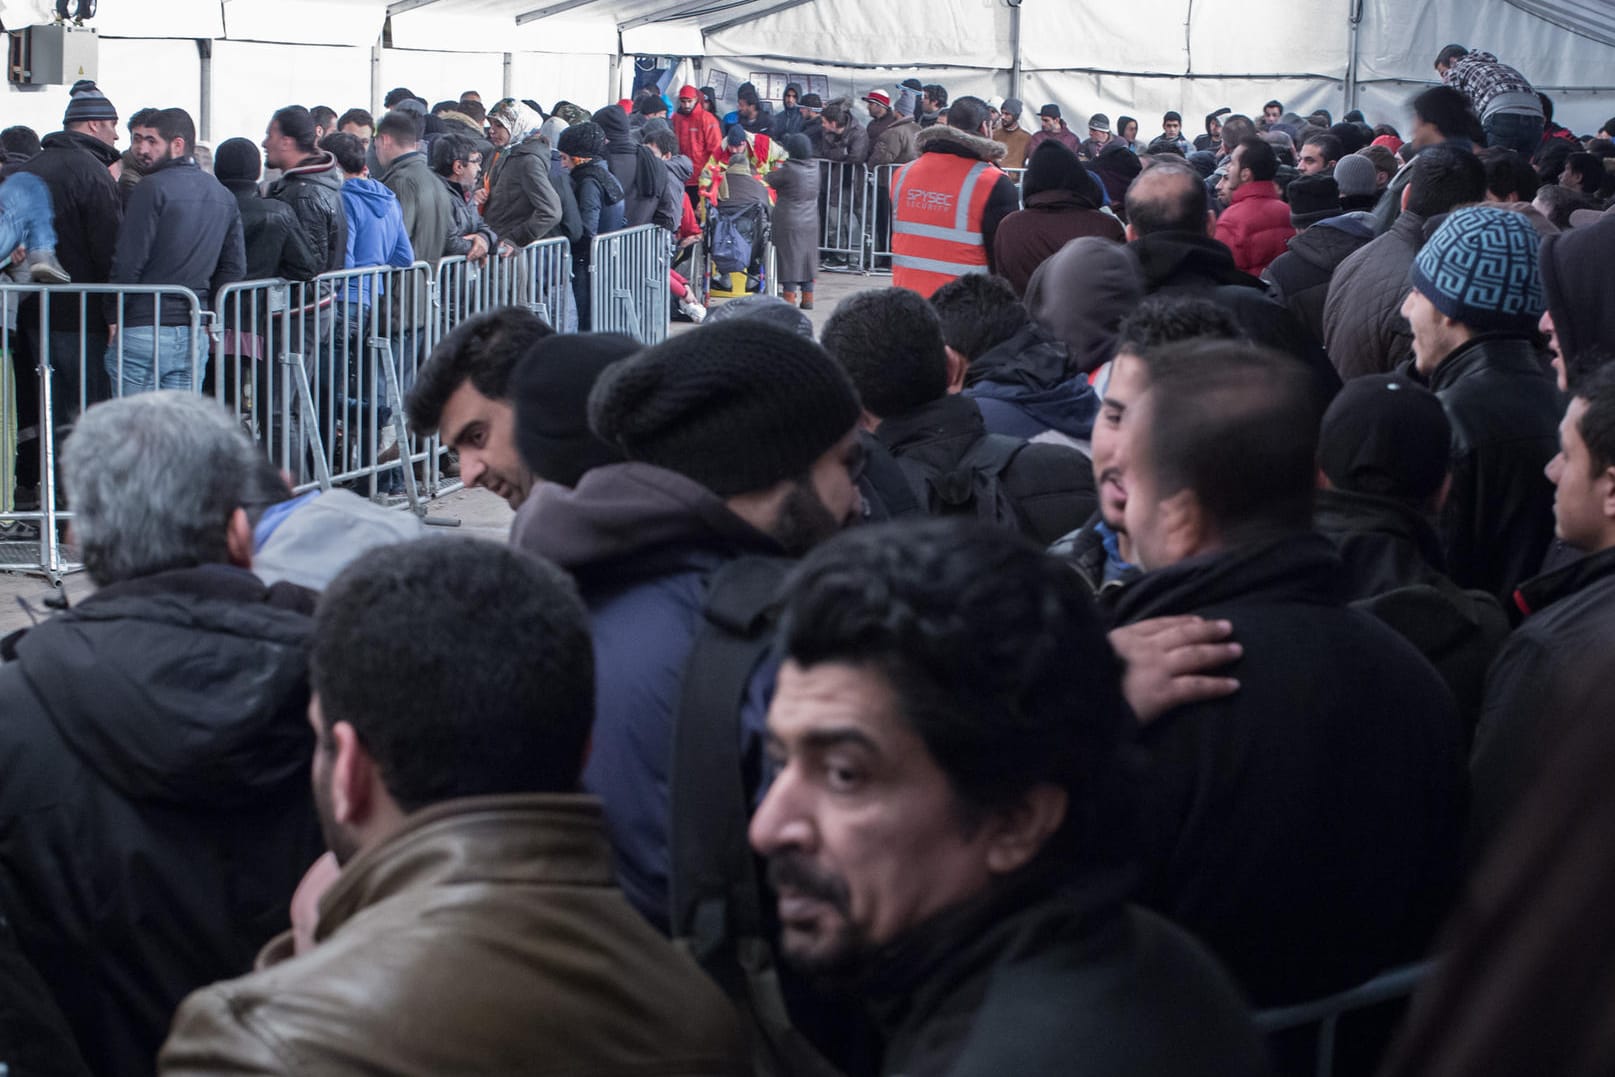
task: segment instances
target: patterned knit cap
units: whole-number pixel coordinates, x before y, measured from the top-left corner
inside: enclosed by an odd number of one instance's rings
[[[1538,321],[1545,304],[1538,261],[1540,236],[1524,215],[1492,207],[1476,206],[1454,210],[1425,244],[1410,269],[1409,280],[1439,311],[1477,331],[1530,331]]]

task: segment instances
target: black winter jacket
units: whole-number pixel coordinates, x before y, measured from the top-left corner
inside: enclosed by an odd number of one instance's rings
[[[1330,488],[1316,493],[1314,528],[1331,540],[1345,565],[1348,596],[1357,607],[1372,613],[1408,639],[1442,676],[1455,698],[1466,727],[1472,730],[1479,714],[1487,668],[1508,633],[1509,621],[1495,598],[1483,591],[1464,591],[1442,572],[1446,560],[1433,524],[1411,506],[1394,499]]]
[[[1257,1077],[1268,1068],[1237,990],[1203,948],[1179,928],[1151,913],[1123,904],[1121,880],[1096,872],[1062,891],[1028,883],[946,910],[880,949],[860,986],[886,1042],[879,1073],[960,1077],[999,1077],[1003,1075],[1102,1074],[1106,1077]]]
[[[1114,614],[1119,624],[1188,613],[1230,620],[1244,655],[1226,669],[1241,685],[1233,696],[1176,708],[1141,730],[1140,742],[1154,757],[1144,788],[1140,823],[1141,899],[1203,939],[1227,964],[1258,1006],[1295,1002],[1340,990],[1420,953],[1445,912],[1454,882],[1464,809],[1462,732],[1451,695],[1430,665],[1393,630],[1344,603],[1341,562],[1323,536],[1301,533],[1192,558],[1146,574],[1122,592]]]
[[[291,208],[284,202],[263,197],[255,181],[232,181],[224,185],[235,196],[241,218],[246,257],[245,280],[260,280],[278,278],[302,281],[311,279],[324,270],[320,260],[306,239]]]
[[[1159,293],[1191,295],[1209,299],[1224,307],[1253,341],[1293,356],[1305,364],[1314,379],[1321,410],[1340,388],[1340,379],[1317,343],[1285,307],[1267,295],[1261,281],[1237,269],[1230,248],[1211,237],[1190,232],[1168,231],[1142,236],[1131,244],[1143,271],[1147,295]]]
[[[1485,702],[1470,763],[1475,802],[1471,817],[1471,849],[1478,853],[1507,822],[1540,767],[1582,722],[1604,720],[1603,714],[1583,712],[1572,706],[1597,672],[1615,634],[1615,550],[1605,550],[1521,584],[1514,602],[1527,618],[1507,640],[1488,674]]]
[[[1554,534],[1554,488],[1543,472],[1546,465],[1558,452],[1558,427],[1565,405],[1531,338],[1488,333],[1471,339],[1441,361],[1427,382],[1441,400],[1452,427],[1452,489],[1439,524],[1450,576],[1462,587],[1482,589],[1507,601],[1516,586],[1539,572]],[[1421,381],[1411,360],[1405,372]]]
[[[1371,214],[1345,214],[1319,222],[1292,237],[1288,242],[1288,250],[1272,262],[1262,274],[1271,296],[1286,306],[1315,341],[1323,341],[1324,307],[1334,272],[1346,258],[1373,239]]]
[[[438,176],[448,193],[453,219],[444,254],[449,257],[465,255],[471,251],[472,243],[466,236],[481,235],[487,244],[489,253],[493,253],[497,244],[497,236],[484,222],[474,202],[460,185],[448,177]]]
[[[119,233],[110,278],[114,284],[183,285],[195,293],[205,310],[220,289],[245,277],[246,258],[241,217],[236,198],[210,174],[203,172],[192,157],[160,161],[132,192]],[[132,327],[152,324],[154,296],[133,294],[122,302],[123,323]],[[190,305],[180,296],[162,295],[158,323],[169,327],[190,324]],[[108,323],[118,320],[118,297],[107,296],[105,307]]]
[[[347,241],[347,223],[341,197],[344,176],[331,152],[322,151],[317,155],[304,159],[269,186],[268,196],[287,203],[292,209],[311,249],[320,260],[322,273],[339,271],[345,268]]]
[[[123,209],[116,184],[107,168],[120,159],[118,150],[83,132],[62,131],[49,134],[42,141],[42,152],[15,169],[41,177],[51,192],[59,260],[76,284],[108,282]],[[51,329],[58,331],[77,331],[80,313],[78,302],[56,302],[51,305]],[[19,324],[37,324],[37,300],[24,300],[19,313]],[[92,305],[86,317],[93,326],[99,313]]]
[[[21,946],[62,1008],[94,1073],[150,1075],[178,1002],[200,986],[248,972],[259,947],[287,926],[289,898],[305,870],[324,849],[308,785],[313,736],[307,722],[306,649],[313,595],[284,583],[270,590],[246,570],[211,564],[113,584],[20,637],[0,674],[0,905],[11,919]]]
[[[1053,444],[1027,443],[1004,470],[1001,477],[1004,492],[1018,509],[1028,538],[1044,547],[1081,525],[1097,506],[1090,460],[1077,450]],[[969,450],[988,434],[980,411],[973,399],[951,394],[902,416],[883,419],[874,433],[898,460],[911,456],[934,472],[946,473],[954,469]]]

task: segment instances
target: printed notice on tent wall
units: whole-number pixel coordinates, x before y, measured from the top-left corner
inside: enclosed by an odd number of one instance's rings
[[[713,88],[716,100],[722,101],[729,99],[730,81],[729,73],[713,67],[707,74],[707,84]]]
[[[795,83],[801,87],[803,96],[810,93],[817,94],[824,100],[829,100],[829,77],[825,74],[785,73],[775,72],[750,72],[749,78],[761,97],[768,100],[782,102],[785,89],[788,84]]]

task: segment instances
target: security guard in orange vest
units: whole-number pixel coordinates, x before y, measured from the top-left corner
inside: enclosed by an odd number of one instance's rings
[[[893,214],[893,283],[928,297],[947,282],[967,273],[992,273],[991,253],[994,234],[1001,219],[1019,208],[1018,187],[996,164],[1007,148],[991,137],[989,109],[980,99],[968,96],[957,99],[946,113],[946,126],[940,123],[921,132],[917,141],[921,156],[898,171],[891,187]]]

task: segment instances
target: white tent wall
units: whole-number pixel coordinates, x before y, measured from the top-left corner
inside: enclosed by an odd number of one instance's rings
[[[482,53],[434,52],[400,49],[383,49],[381,57],[380,87],[383,94],[395,87],[408,87],[433,105],[442,100],[457,100],[463,91],[473,88],[479,92],[486,106],[490,107],[502,96],[503,74],[503,58],[501,54]],[[382,105],[378,100],[363,106],[374,111]],[[347,106],[329,102],[340,113]]]
[[[289,104],[326,104],[339,111],[368,100],[370,49],[357,47],[290,45],[256,42],[220,41],[214,43],[212,92],[213,114],[211,133],[213,143],[238,136],[261,142],[274,110]]]
[[[97,82],[120,113],[120,149],[129,147],[126,125],[128,117],[139,108],[148,106],[185,108],[195,119],[200,111],[200,59],[196,44],[193,40],[169,40],[108,38],[100,41]],[[0,117],[4,126],[27,125],[42,135],[58,130],[69,98],[67,86],[53,86],[38,90],[13,90],[6,98]]]
[[[563,98],[593,110],[606,102],[610,87],[611,57],[597,53],[586,53],[562,55],[547,53],[517,53],[512,57],[512,91],[517,98],[535,100],[547,109],[552,108],[556,101]],[[483,91],[484,105],[490,105],[496,100]]]

